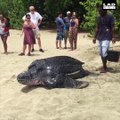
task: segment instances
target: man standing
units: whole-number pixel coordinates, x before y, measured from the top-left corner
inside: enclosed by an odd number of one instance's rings
[[[58,16],[55,20],[56,25],[57,27],[57,31],[56,44],[56,49],[60,49],[59,48],[61,49],[61,40],[63,40],[63,35],[64,37],[63,33],[63,29],[65,25],[62,18],[62,13],[58,13]]]
[[[30,6],[29,9],[30,12],[26,14],[29,14],[31,18],[31,20],[34,24],[35,25],[35,29],[33,29],[35,37],[38,41],[39,50],[40,52],[44,52],[41,46],[41,42],[39,30],[39,26],[40,26],[42,21],[42,17],[39,13],[35,11],[35,7],[34,6]],[[34,45],[31,46],[31,51],[34,52]],[[24,15],[23,20],[25,20],[25,16]]]
[[[100,54],[103,66],[100,70],[101,73],[106,73],[107,71],[107,55],[109,54],[107,54],[110,44],[111,39],[113,44],[114,42],[115,44],[114,35],[114,18],[111,14],[107,13],[107,10],[103,10],[102,7],[102,5],[99,5],[97,9],[98,9],[100,15],[97,18],[96,30],[95,35],[93,41],[94,45],[96,43],[96,39],[98,40],[98,44],[99,54]]]
[[[63,48],[67,49],[67,43],[68,33],[70,25],[71,13],[72,12],[68,11],[66,13],[67,16],[66,17],[65,16],[63,20],[65,24],[64,31],[64,41],[65,47]]]

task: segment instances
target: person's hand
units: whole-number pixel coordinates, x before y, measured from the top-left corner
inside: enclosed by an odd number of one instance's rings
[[[94,38],[93,41],[94,45],[96,42],[96,38]]]
[[[115,38],[112,38],[112,42],[114,45],[116,41]]]

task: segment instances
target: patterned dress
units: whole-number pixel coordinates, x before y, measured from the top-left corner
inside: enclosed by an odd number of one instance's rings
[[[70,22],[71,30],[69,32],[69,40],[72,41],[76,41],[77,39],[77,28],[73,26],[75,26],[75,23],[72,19]]]

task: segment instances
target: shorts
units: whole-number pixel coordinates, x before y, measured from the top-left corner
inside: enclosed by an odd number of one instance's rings
[[[10,35],[10,33],[8,32],[4,32],[4,34],[0,34],[0,36],[5,37],[11,36]]]
[[[110,40],[101,40],[103,41],[98,40],[98,48],[100,56],[105,57],[109,54],[107,53],[110,46]]]
[[[34,34],[36,39],[40,38],[40,31],[36,29],[33,29]]]
[[[56,40],[63,40],[64,35],[63,32],[64,31],[57,31],[57,35]]]

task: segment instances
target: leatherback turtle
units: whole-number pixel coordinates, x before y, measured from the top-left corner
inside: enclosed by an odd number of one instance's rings
[[[86,73],[82,67],[83,62],[80,61],[71,57],[65,56],[56,56],[50,58],[37,60],[33,61],[28,67],[28,70],[19,74],[17,77],[18,82],[25,85],[31,86],[38,85],[42,85],[48,88],[83,88],[88,86],[89,84],[90,83],[83,81],[81,81],[73,80],[79,78],[86,76]]]

